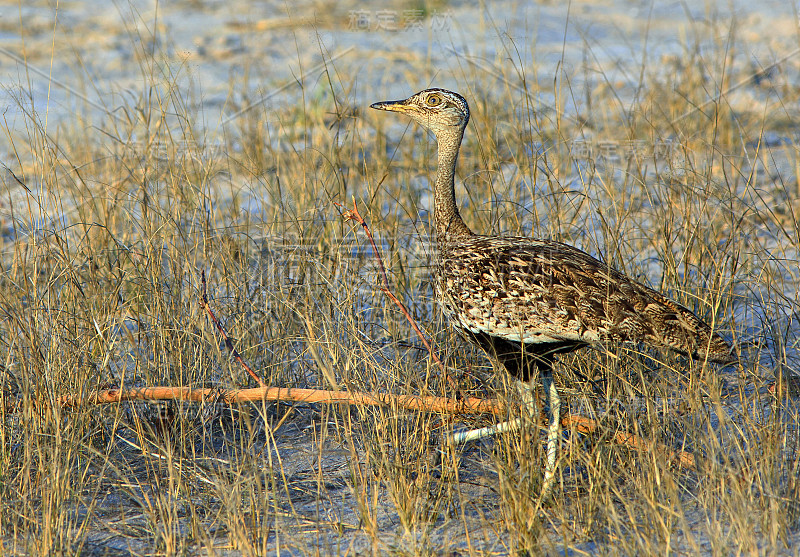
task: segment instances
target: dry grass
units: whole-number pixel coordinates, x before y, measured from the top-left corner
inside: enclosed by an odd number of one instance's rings
[[[465,220],[477,230],[549,236],[583,247],[694,309],[742,349],[742,364],[719,372],[679,357],[612,346],[562,358],[557,380],[572,411],[592,416],[605,426],[597,436],[564,435],[555,500],[542,506],[538,498],[544,452],[537,427],[466,448],[443,446],[439,439],[455,426],[448,417],[393,409],[266,404],[240,406],[132,403],[65,410],[53,403],[59,397],[114,385],[245,386],[249,377],[232,361],[198,303],[201,270],[208,273],[212,303],[244,356],[270,385],[437,395],[453,393],[403,317],[379,290],[374,260],[359,231],[342,219],[336,205],[355,195],[382,248],[394,289],[431,336],[462,390],[473,396],[516,397],[492,362],[467,346],[443,323],[432,301],[425,208],[435,151],[423,132],[363,109],[385,93],[355,102],[333,66],[327,82],[284,111],[268,112],[255,103],[210,143],[174,77],[142,62],[142,79],[152,87],[123,111],[46,132],[40,114],[30,113],[25,131],[6,131],[15,159],[5,161],[0,279],[2,390],[0,441],[0,554],[246,554],[497,554],[585,552],[602,554],[759,553],[792,552],[800,530],[797,404],[786,388],[770,394],[764,386],[798,373],[799,173],[797,142],[764,143],[765,132],[790,129],[797,92],[780,72],[769,87],[747,86],[752,104],[728,88],[746,77],[727,44],[712,53],[687,45],[685,57],[667,74],[645,65],[635,105],[608,80],[575,92],[565,74],[539,87],[508,61],[503,81],[474,69],[457,78],[474,111],[459,164]],[[609,442],[620,429],[703,457],[697,472],[678,469],[656,454],[633,451]],[[642,149],[638,156],[604,160],[596,154],[602,140]],[[563,107],[585,94],[584,112],[569,114]],[[591,157],[576,156],[578,138],[595,146]],[[668,146],[668,157],[653,157],[653,145]],[[796,77],[796,61],[781,68]]]

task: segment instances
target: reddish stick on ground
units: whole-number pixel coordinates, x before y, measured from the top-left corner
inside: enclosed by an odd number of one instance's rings
[[[215,400],[226,403],[253,402],[264,400],[273,401],[312,403],[334,403],[354,405],[387,406],[419,411],[440,412],[451,414],[502,414],[505,410],[505,405],[497,400],[472,398],[457,400],[441,397],[413,395],[396,395],[380,393],[371,393],[294,388],[264,387],[230,390],[211,388],[169,387],[153,387],[118,389],[108,389],[92,393],[87,397],[65,396],[58,399],[61,405],[67,407],[76,407],[85,404],[104,404],[132,400],[180,400],[197,402]]]
[[[217,401],[229,404],[242,402],[273,401],[312,403],[332,403],[364,406],[369,405],[386,406],[411,410],[455,414],[485,414],[502,415],[507,411],[505,406],[500,400],[469,398],[458,400],[442,397],[351,392],[269,387],[233,390],[181,387],[147,387],[141,388],[101,390],[86,397],[70,396],[61,397],[58,401],[61,406],[73,408],[87,404],[104,404],[135,400],[151,401],[156,400]],[[618,432],[613,436],[616,443],[644,452],[653,452],[663,455],[683,467],[694,469],[698,466],[694,455],[685,451],[675,451],[664,445],[654,444],[641,437],[625,432]],[[566,415],[560,420],[565,429],[574,428],[578,433],[589,434],[597,432],[600,427],[596,421],[582,416]],[[547,417],[542,415],[542,420],[546,423]]]

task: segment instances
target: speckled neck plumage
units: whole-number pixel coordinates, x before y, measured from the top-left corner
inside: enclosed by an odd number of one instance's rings
[[[464,128],[443,131],[437,135],[438,145],[438,168],[434,188],[434,216],[436,239],[439,245],[474,235],[462,219],[455,200],[455,187],[454,176],[456,163],[461,142],[463,138]]]

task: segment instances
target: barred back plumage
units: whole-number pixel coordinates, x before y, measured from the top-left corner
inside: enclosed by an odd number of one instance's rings
[[[450,319],[465,335],[503,363],[510,374],[524,382],[540,374],[550,399],[551,428],[548,443],[548,463],[543,484],[543,498],[552,484],[558,433],[558,395],[550,376],[554,356],[598,342],[638,342],[675,350],[693,357],[719,363],[730,363],[735,360],[727,343],[691,311],[576,248],[559,242],[518,237],[483,236],[474,234],[462,220],[455,201],[454,178],[458,152],[470,114],[466,100],[456,93],[440,89],[427,89],[404,100],[375,103],[372,108],[403,113],[433,132],[438,141],[438,168],[434,188],[434,224],[437,246],[436,269],[437,299]],[[514,427],[502,425],[479,431],[480,435]],[[462,440],[476,437],[467,434]]]
[[[693,357],[722,363],[732,361],[728,344],[689,310],[650,288],[635,281],[578,249],[558,242],[515,237],[489,237],[476,235],[441,245],[437,276],[439,299],[450,319],[458,326],[472,333],[483,333],[526,345],[527,350],[537,351],[536,345],[560,345],[562,353],[572,342],[574,349],[598,342],[641,342],[678,351]]]

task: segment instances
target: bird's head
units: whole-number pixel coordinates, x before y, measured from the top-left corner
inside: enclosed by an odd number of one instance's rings
[[[452,131],[466,127],[470,114],[469,108],[465,99],[457,93],[442,89],[435,88],[421,91],[404,100],[394,101],[385,101],[372,104],[370,108],[397,112],[407,115],[420,124],[438,135],[440,131]]]

